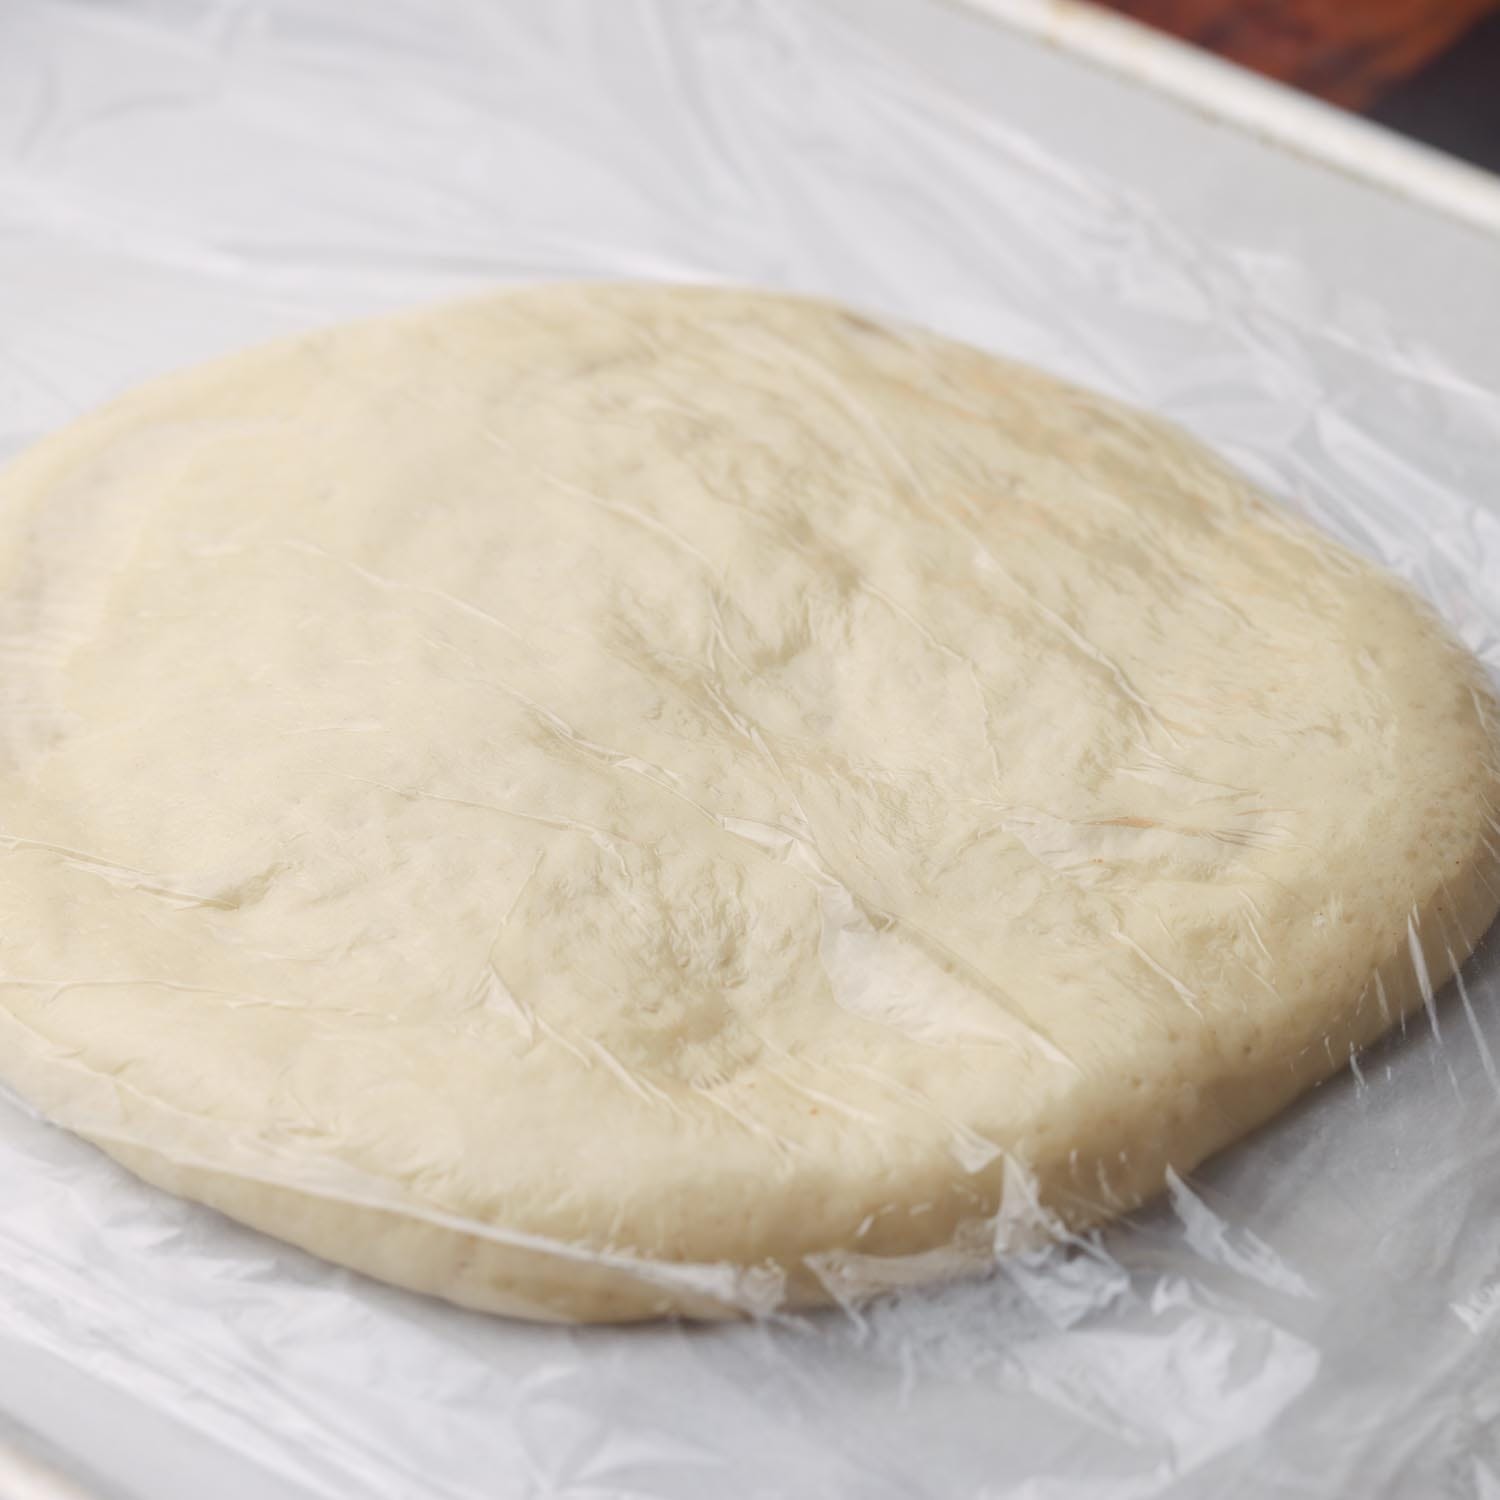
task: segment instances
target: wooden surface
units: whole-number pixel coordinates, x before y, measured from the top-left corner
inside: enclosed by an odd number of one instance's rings
[[[1101,0],[1106,5],[1254,69],[1346,107],[1367,110],[1385,93],[1438,56],[1484,16],[1500,11],[1500,0]]]

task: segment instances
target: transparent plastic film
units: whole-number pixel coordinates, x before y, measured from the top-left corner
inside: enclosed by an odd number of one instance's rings
[[[942,85],[884,22],[864,32],[840,6],[491,8],[264,4],[98,12],[30,0],[0,26],[0,376],[15,393],[0,441],[0,1065],[8,1337],[203,1438],[256,1494],[776,1493],[1109,1496],[1453,1485],[1478,1495],[1500,1475],[1492,1444],[1497,982],[1483,938],[1500,904],[1500,545],[1488,501],[1500,423],[1495,397],[1354,294],[1190,228]]]

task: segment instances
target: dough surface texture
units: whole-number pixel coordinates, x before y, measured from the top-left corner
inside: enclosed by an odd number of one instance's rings
[[[1155,420],[961,346],[811,302],[726,290],[595,286],[523,291],[313,334],[148,385],[36,447],[0,477],[0,1076],[21,1095],[154,1182],[351,1267],[469,1305],[532,1317],[604,1319],[764,1310],[949,1274],[1046,1225],[1083,1226],[1134,1206],[1326,1076],[1445,981],[1495,915],[1496,713],[1481,671],[1405,588],[1263,500],[1194,443]]]

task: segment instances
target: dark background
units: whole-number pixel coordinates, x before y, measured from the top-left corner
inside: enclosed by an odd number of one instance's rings
[[[1328,101],[1365,114],[1398,131],[1500,173],[1500,0],[1101,0],[1107,6]]]

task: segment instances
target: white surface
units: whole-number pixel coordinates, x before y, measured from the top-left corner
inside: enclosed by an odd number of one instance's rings
[[[1500,305],[1494,242],[964,13],[917,2],[500,4],[11,0],[0,12],[0,448],[10,450],[137,378],[267,334],[506,279],[597,273],[734,278],[839,295],[1029,359],[1178,418],[1361,550],[1384,558],[1422,589],[1494,669],[1500,661]],[[583,1334],[489,1322],[369,1285],[145,1190],[83,1146],[9,1112],[0,1136],[0,1308],[16,1412],[133,1495],[173,1494],[174,1445],[119,1442],[136,1402],[197,1434],[179,1450],[223,1471],[222,1493],[399,1496],[1024,1496],[1481,1494],[1500,1481],[1500,1377],[1495,975],[1484,962],[1423,1028],[1373,1055],[1156,1209],[1082,1253],[1016,1267],[990,1284],[882,1306],[862,1322]],[[97,1420],[24,1370],[23,1347],[71,1364]]]

